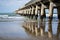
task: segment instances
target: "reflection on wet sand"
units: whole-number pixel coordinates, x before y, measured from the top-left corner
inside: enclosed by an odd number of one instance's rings
[[[49,19],[46,23],[45,19],[40,19],[40,27],[38,28],[38,22],[33,20],[32,22],[31,20],[25,22],[23,26],[24,26],[25,30],[27,30],[26,32],[28,31],[29,32],[29,34],[35,34],[35,36],[37,36],[38,37],[39,36],[39,39],[42,39],[43,38],[44,40],[60,40],[60,20],[59,21],[57,21],[58,23],[55,24],[58,24],[58,26],[57,26],[57,32],[56,32],[56,35],[53,34],[53,30],[52,29],[53,29],[52,27],[53,27],[52,24],[53,24],[53,19]],[[46,24],[48,22],[48,25],[47,26],[48,26],[48,31],[47,32],[45,31],[46,30]],[[28,29],[28,30],[27,29]]]
[[[48,37],[51,38],[52,38],[52,19],[49,19],[48,22]]]
[[[60,40],[60,19],[58,22],[57,33],[56,38],[57,36],[57,40]]]
[[[45,24],[45,23],[44,19],[41,19],[40,24],[40,32],[41,36],[44,36]]]

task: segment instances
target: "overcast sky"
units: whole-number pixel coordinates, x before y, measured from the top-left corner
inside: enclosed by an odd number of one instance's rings
[[[31,0],[0,0],[0,13],[4,12],[2,13],[11,12],[12,12],[19,8],[23,6],[28,2]]]
[[[21,8],[23,6],[28,2],[31,0],[0,0],[0,13],[8,13],[13,12],[17,9]],[[54,12],[56,13],[56,11],[57,13],[56,8]],[[48,13],[48,10],[45,11]]]

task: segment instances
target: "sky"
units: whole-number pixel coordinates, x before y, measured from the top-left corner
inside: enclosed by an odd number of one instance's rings
[[[0,0],[0,13],[11,13],[18,9],[22,7],[28,2],[31,0]],[[56,9],[54,9],[54,13],[57,13]],[[50,11],[46,10],[46,14],[47,13]]]
[[[13,12],[18,9],[22,7],[28,2],[31,0],[0,0],[0,13],[8,13]]]

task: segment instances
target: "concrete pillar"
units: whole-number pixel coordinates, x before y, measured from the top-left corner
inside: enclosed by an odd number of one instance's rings
[[[30,11],[30,10],[29,8],[28,11],[28,15]]]
[[[25,11],[24,9],[24,13],[25,15]]]
[[[36,5],[35,14],[36,16],[38,13],[38,9],[39,9],[38,5]]]
[[[27,9],[27,14],[29,14],[29,9]]]
[[[22,16],[24,12],[22,9]]]
[[[36,4],[35,15],[36,15],[35,18],[37,19],[39,13],[39,17],[40,15],[40,9],[39,11],[40,7],[37,5]]]
[[[58,15],[58,19],[60,19],[60,7],[57,8]]]
[[[50,19],[53,18],[53,2],[50,2],[49,9],[49,17]]]
[[[26,9],[26,13],[27,15],[27,11]]]
[[[25,14],[23,9],[23,16]]]
[[[25,16],[26,14],[26,9],[25,11]]]
[[[49,19],[48,24],[48,37],[51,38],[52,38],[52,19]]]
[[[29,10],[27,8],[27,14],[29,14]]]
[[[30,19],[31,9],[32,8],[29,8],[28,11],[28,16]]]
[[[22,10],[23,15],[24,14],[24,10]]]
[[[26,8],[26,14],[28,14],[28,10]]]
[[[30,14],[30,8],[29,10],[29,16]]]
[[[34,14],[34,6],[32,6],[32,13],[30,14]]]
[[[29,10],[29,14],[31,14],[31,7]]]
[[[45,10],[44,6],[46,5],[42,4],[41,5],[41,18],[42,18],[46,17]]]

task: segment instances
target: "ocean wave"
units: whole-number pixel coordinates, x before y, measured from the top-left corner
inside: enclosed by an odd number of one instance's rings
[[[23,18],[25,17],[17,16],[12,16],[4,15],[0,15],[0,17],[1,19],[6,18]]]
[[[7,17],[10,18],[25,18],[23,17]]]
[[[22,21],[26,20],[26,18],[21,16],[9,16],[7,17],[3,18],[5,17],[0,17],[0,22],[9,22],[18,21]]]
[[[0,18],[7,18],[9,16],[7,15],[0,15]]]

